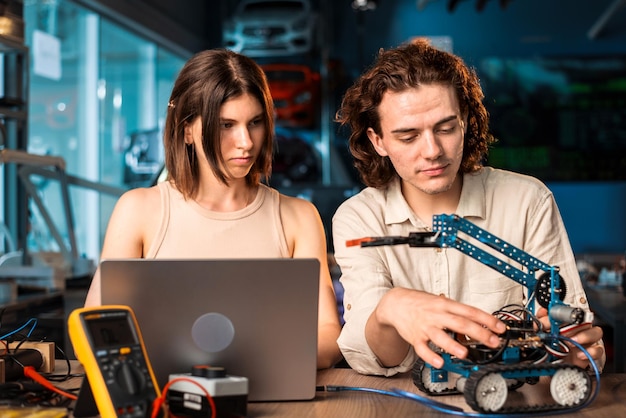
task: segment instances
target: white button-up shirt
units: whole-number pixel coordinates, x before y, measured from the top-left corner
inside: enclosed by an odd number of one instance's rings
[[[493,312],[509,304],[525,304],[529,291],[522,285],[454,248],[418,248],[407,245],[395,245],[371,247],[346,247],[346,241],[373,236],[407,236],[411,232],[428,231],[432,225],[425,225],[412,211],[402,195],[399,181],[395,181],[386,189],[367,188],[343,203],[333,217],[333,230],[335,257],[341,269],[341,282],[344,288],[344,326],[338,342],[344,357],[353,369],[366,374],[391,375],[409,370],[417,358],[412,348],[402,363],[395,367],[387,368],[380,365],[365,339],[365,324],[381,298],[392,287],[403,287],[443,295],[460,302],[478,307],[488,312]],[[567,288],[565,303],[589,310],[571,246],[553,195],[545,185],[535,178],[489,167],[485,167],[476,173],[464,175],[462,192],[456,214],[549,265],[558,266]],[[499,253],[462,234],[458,236],[493,254]],[[526,272],[517,262],[497,256]]]

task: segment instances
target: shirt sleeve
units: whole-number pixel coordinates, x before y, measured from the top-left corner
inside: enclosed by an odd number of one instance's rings
[[[385,202],[390,196],[381,191],[367,190],[345,202],[337,211],[333,219],[333,230],[335,257],[341,269],[341,282],[344,288],[344,314],[345,324],[338,342],[344,356],[352,368],[361,373],[388,376],[409,370],[417,357],[411,348],[402,363],[390,368],[382,366],[368,345],[365,336],[365,325],[382,297],[392,288],[397,286],[417,289],[434,294],[444,294],[458,301],[492,312],[502,306],[525,303],[532,289],[523,289],[521,284],[506,280],[498,272],[455,250],[432,251],[401,248],[347,246],[346,241],[366,237],[392,235],[406,235],[412,224],[399,215],[389,216],[399,206],[397,201]],[[587,320],[592,320],[591,314],[569,239],[554,197],[548,188],[536,179],[497,171],[491,175],[466,179],[459,215],[466,217],[480,227],[509,242],[542,262],[559,267],[559,274],[564,278],[566,295],[563,302],[569,305],[579,307],[588,312]],[[419,258],[414,255],[411,251],[419,251]]]
[[[528,212],[526,242],[523,249],[545,263],[559,267],[559,275],[564,279],[566,292],[564,303],[589,311],[587,299],[577,267],[575,257],[563,222],[556,202],[551,192],[547,191],[538,199],[534,210]]]
[[[400,365],[390,368],[382,366],[368,344],[365,337],[365,325],[383,295],[393,287],[391,278],[383,252],[376,247],[346,246],[347,241],[370,236],[380,236],[385,234],[381,216],[376,216],[372,209],[358,199],[352,199],[344,203],[337,211],[333,219],[333,232],[335,257],[341,269],[341,282],[344,288],[344,314],[345,324],[338,340],[338,344],[348,364],[359,373],[366,374],[389,376],[410,370],[415,360],[415,353],[411,348]]]

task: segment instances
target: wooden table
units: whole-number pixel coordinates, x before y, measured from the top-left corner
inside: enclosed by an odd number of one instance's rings
[[[418,402],[374,393],[346,391],[347,392],[322,392],[311,402],[255,403],[249,404],[248,417],[317,417],[321,418],[334,417],[382,418],[391,417],[449,417],[450,415],[435,410]],[[626,374],[609,374],[602,376],[600,393],[592,405],[575,413],[560,415],[569,417],[612,418],[623,416],[626,412]],[[388,390],[396,388],[423,395],[414,386],[410,378],[406,375],[390,378],[363,376],[349,369],[333,369],[318,372],[318,385],[345,385]],[[515,393],[511,393],[509,397],[517,397],[516,401],[531,403],[551,402],[548,383],[544,382],[534,386],[526,385]],[[467,412],[472,412],[462,395],[453,395],[427,398],[462,408]]]
[[[589,286],[587,285],[585,289],[591,310],[602,320],[612,327],[613,331],[614,357],[614,371],[617,373],[626,373],[626,299],[621,292],[616,289]]]
[[[451,416],[414,401],[375,393],[360,391],[342,391],[338,392],[319,392],[314,400],[294,402],[256,402],[248,404],[248,417],[330,418],[341,417],[369,418],[434,417],[447,417]],[[591,405],[581,411],[559,415],[566,417],[613,418],[624,416],[626,412],[626,374],[602,374],[600,394]],[[318,372],[318,385],[334,385],[386,390],[396,388],[412,392],[423,396],[415,387],[408,375],[387,378],[361,375],[350,369],[331,369]],[[539,403],[550,402],[548,382],[541,382],[536,385],[527,385],[510,394],[509,398],[516,402],[521,402],[526,405]],[[466,403],[462,395],[454,395],[427,398],[462,408],[467,412],[473,412]],[[77,387],[80,383],[75,381],[65,383],[71,387]],[[58,371],[63,369],[61,364]],[[79,365],[75,369],[81,370]]]

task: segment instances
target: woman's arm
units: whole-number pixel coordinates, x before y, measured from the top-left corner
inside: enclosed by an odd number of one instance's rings
[[[331,367],[342,358],[337,343],[337,339],[341,329],[337,307],[337,302],[329,270],[326,243],[326,237],[319,213],[313,204],[305,200],[281,195],[281,215],[288,244],[293,258],[317,258],[320,262],[319,318],[318,323],[318,369]]]
[[[159,214],[159,191],[155,188],[146,189],[140,188],[131,190],[123,194],[117,202],[110,218],[105,236],[100,260],[116,258],[139,258],[144,255],[145,242],[146,233],[150,224],[151,217]],[[96,306],[101,305],[100,283],[100,273],[98,268],[92,280],[86,299],[85,306]]]

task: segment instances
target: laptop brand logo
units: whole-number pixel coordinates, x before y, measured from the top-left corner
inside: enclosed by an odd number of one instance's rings
[[[202,315],[197,318],[194,323],[191,330],[192,338],[197,347],[204,351],[211,353],[219,352],[227,348],[233,341],[235,333],[234,327],[230,319],[222,314],[214,312],[210,312]]]

